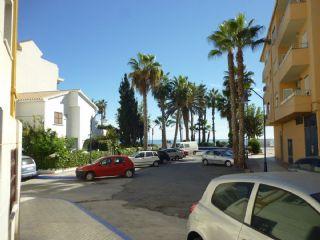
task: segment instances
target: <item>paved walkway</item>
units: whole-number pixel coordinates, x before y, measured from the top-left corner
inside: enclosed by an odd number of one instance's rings
[[[247,167],[253,172],[263,172],[264,170],[264,157],[261,155],[252,155],[254,156],[249,156],[249,158],[247,161]],[[267,157],[267,165],[268,171],[272,172],[277,171],[287,171],[287,167],[281,164],[280,162],[276,161],[274,157]]]
[[[64,200],[57,199],[35,198],[22,198],[21,203],[20,218],[21,222],[20,229],[21,240],[92,240],[110,240],[131,239],[103,220],[72,203]]]

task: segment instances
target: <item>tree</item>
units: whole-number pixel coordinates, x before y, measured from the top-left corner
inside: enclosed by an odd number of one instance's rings
[[[94,101],[94,102],[98,109],[98,113],[100,114],[101,122],[102,125],[102,121],[106,118],[106,113],[107,101],[105,99],[101,99],[101,100]]]
[[[161,117],[157,119],[161,121],[162,143],[162,148],[167,148],[166,130],[168,117],[166,114],[167,106],[167,102],[171,93],[172,89],[171,88],[172,86],[169,79],[168,74],[162,76],[161,80],[158,86],[155,87],[152,92],[154,96],[158,103],[161,113]]]
[[[138,104],[136,100],[134,95],[134,91],[127,77],[127,74],[125,74],[123,79],[120,84],[119,90],[120,98],[119,102],[120,106],[117,112],[117,122],[119,126],[120,131],[119,132],[120,141],[122,145],[127,146],[131,146],[136,144],[138,137],[139,127],[139,123]]]
[[[138,53],[137,59],[131,58],[128,64],[132,67],[132,72],[128,75],[132,80],[132,84],[134,88],[136,88],[143,98],[143,119],[144,127],[143,146],[145,150],[147,150],[148,142],[148,121],[147,100],[147,96],[150,89],[154,89],[159,83],[163,73],[161,69],[161,65],[157,62],[154,55]]]
[[[213,88],[208,92],[207,99],[208,107],[211,108],[212,112],[212,137],[213,145],[215,146],[216,139],[215,138],[215,113],[217,102],[217,98],[219,94],[218,90],[217,90]]]
[[[214,48],[209,53],[209,58],[220,56],[225,53],[227,53],[228,65],[229,80],[230,92],[231,119],[231,124],[233,135],[232,134],[233,140],[232,142],[235,164],[238,164],[238,135],[236,109],[236,89],[235,85],[234,58],[234,46],[232,36],[232,30],[230,25],[230,21],[224,21],[219,27],[217,31],[216,31],[208,37],[208,41],[213,44]]]
[[[249,21],[249,23],[246,22],[245,14],[239,14],[235,19],[229,20],[229,25],[231,30],[232,40],[234,46],[237,50],[236,57],[237,64],[238,88],[238,95],[239,99],[238,106],[239,128],[239,159],[238,166],[243,168],[245,164],[245,151],[244,144],[245,124],[244,119],[245,117],[244,109],[245,99],[244,78],[245,68],[244,63],[243,52],[244,48],[249,47],[255,47],[264,42],[264,40],[258,38],[260,32],[263,27],[258,25],[253,25],[254,20]]]
[[[199,84],[201,85],[197,86],[195,100],[196,111],[198,115],[197,129],[198,131],[198,143],[205,142],[206,140],[205,130],[206,120],[205,116],[206,114],[206,106],[207,108],[206,99],[206,92],[207,90],[205,85],[203,84]],[[202,134],[202,140],[201,137],[201,132]]]
[[[177,135],[178,133],[182,110],[187,106],[187,101],[189,92],[189,88],[188,84],[187,77],[181,75],[177,77],[174,77],[173,81],[171,82],[172,86],[172,90],[170,95],[170,99],[168,103],[168,112],[167,110],[168,115],[175,115],[176,123],[174,138],[173,145],[174,146],[176,145]],[[184,121],[185,126],[187,129],[188,123],[188,115],[184,117]],[[189,130],[186,130],[186,134],[187,132]]]
[[[259,137],[263,135],[263,125],[264,115],[262,110],[259,106],[258,109],[254,104],[250,104],[246,109],[245,114],[245,131],[249,139]]]

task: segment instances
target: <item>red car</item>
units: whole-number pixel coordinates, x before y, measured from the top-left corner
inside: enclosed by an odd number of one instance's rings
[[[126,156],[118,155],[113,156],[103,157],[98,159],[91,164],[86,165],[81,167],[76,168],[76,174],[77,178],[85,179],[89,181],[93,181],[95,177],[96,178],[111,176],[123,176],[129,178],[133,177],[134,173],[134,163]]]

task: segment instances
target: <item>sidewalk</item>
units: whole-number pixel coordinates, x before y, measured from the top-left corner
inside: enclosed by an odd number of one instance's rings
[[[64,200],[57,199],[35,198],[22,198],[20,208],[20,240],[66,240],[64,239],[72,240],[113,240],[130,239],[130,238],[103,220],[72,203]]]
[[[264,157],[261,155],[253,155],[252,157],[251,155],[247,161],[247,166],[250,171],[255,172],[263,172],[264,170]],[[283,171],[287,171],[287,170],[286,166],[282,165],[280,162],[276,161],[274,157],[267,157],[267,164],[268,172]]]

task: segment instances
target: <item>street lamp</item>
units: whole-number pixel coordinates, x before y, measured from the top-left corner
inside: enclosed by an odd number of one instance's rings
[[[263,121],[264,135],[264,172],[267,172],[268,170],[267,166],[266,149],[266,121],[265,104],[264,97],[263,97],[253,89],[251,87],[250,91],[251,89],[256,95],[262,99],[263,103],[263,115],[264,117]]]

